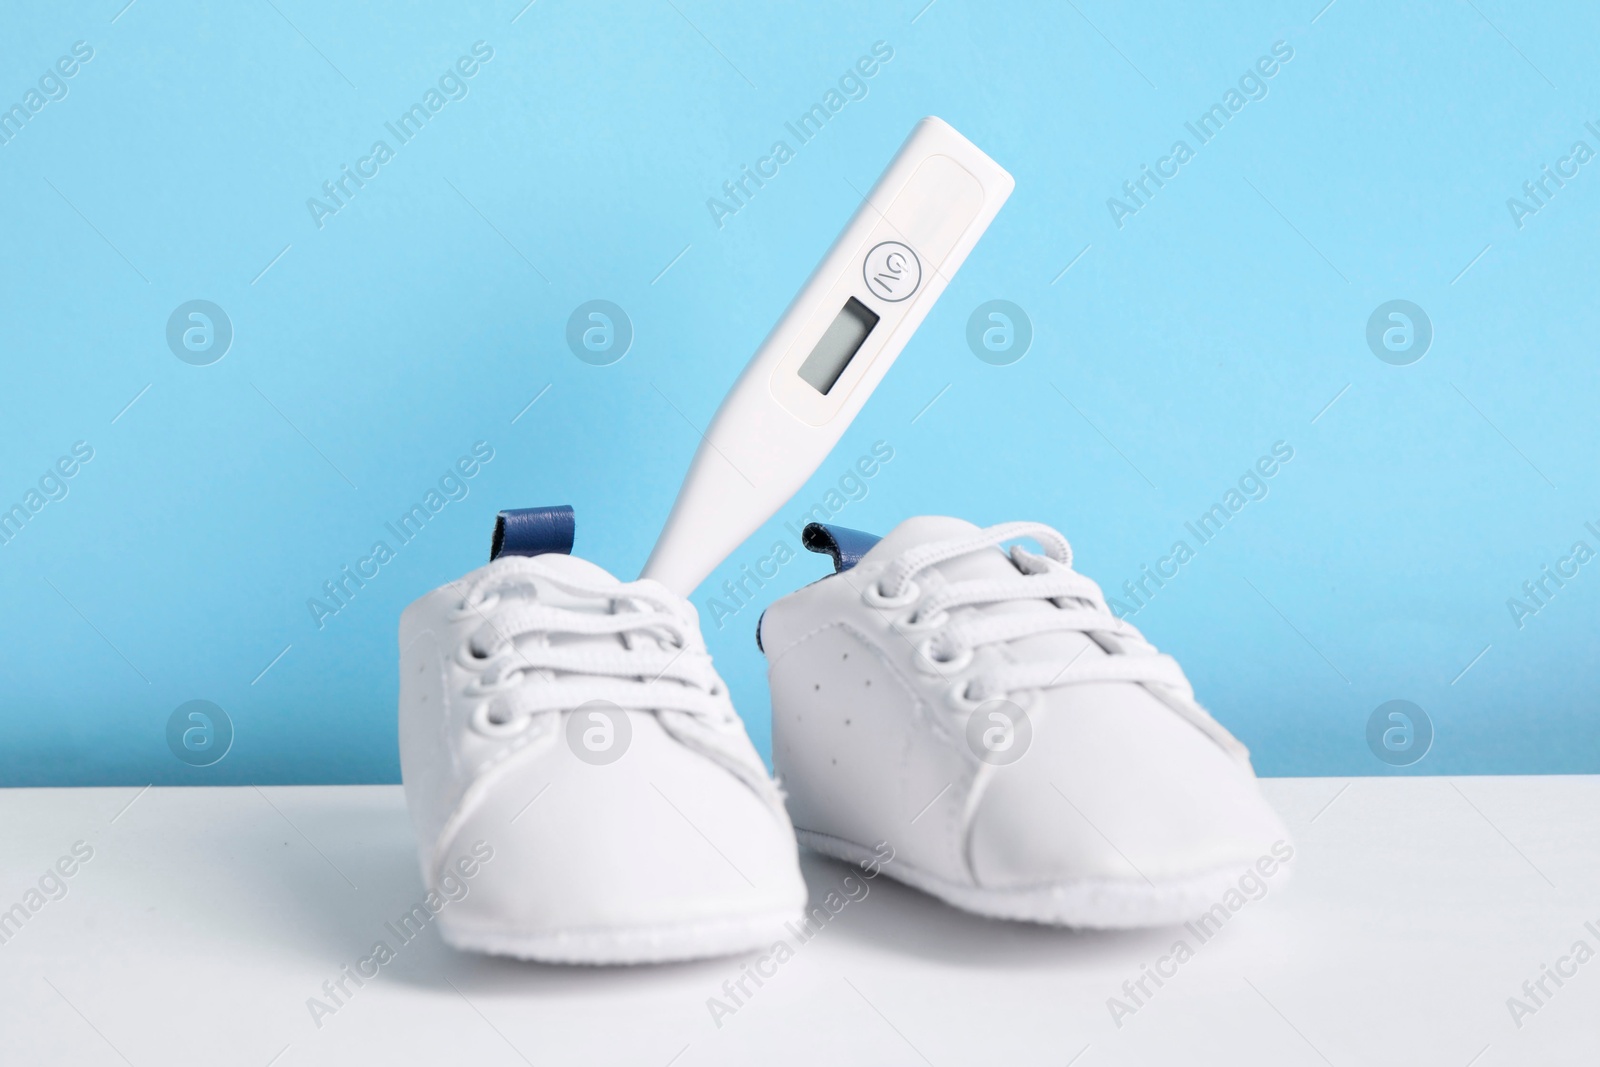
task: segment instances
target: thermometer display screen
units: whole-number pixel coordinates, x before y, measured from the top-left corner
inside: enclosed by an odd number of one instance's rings
[[[827,395],[857,353],[879,320],[879,316],[854,297],[850,297],[842,310],[825,331],[817,344],[798,369],[799,376],[821,394]]]

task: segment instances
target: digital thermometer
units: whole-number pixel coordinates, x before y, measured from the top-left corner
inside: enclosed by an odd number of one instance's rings
[[[722,403],[695,456],[667,523],[642,573],[685,596],[796,493],[821,464],[899,354],[1012,191],[1013,177],[941,119],[930,117],[919,122]]]

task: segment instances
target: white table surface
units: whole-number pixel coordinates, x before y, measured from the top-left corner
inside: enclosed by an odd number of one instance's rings
[[[744,968],[739,959],[631,969],[557,968],[455,953],[429,928],[317,1027],[306,1001],[381,939],[398,944],[384,926],[423,896],[399,787],[126,788],[0,791],[0,910],[12,906],[81,840],[94,854],[0,949],[0,1064],[162,1064],[625,1064],[684,1067],[708,1064],[994,1064],[1443,1065],[1600,1064],[1600,956],[1583,964],[1517,1026],[1506,1002],[1583,940],[1599,954],[1600,870],[1600,777],[1525,778],[1281,779],[1264,783],[1297,838],[1292,880],[1247,905],[1204,945],[1180,929],[1087,935],[973,918],[880,877],[718,1027],[706,1003]],[[1118,1027],[1106,1003],[1183,936],[1195,955]],[[808,854],[804,869],[815,899],[838,885],[851,869]]]

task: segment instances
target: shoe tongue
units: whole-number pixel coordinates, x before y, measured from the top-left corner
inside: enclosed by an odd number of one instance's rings
[[[532,557],[503,555],[476,573],[490,574],[504,569],[520,576],[511,580],[512,587],[525,586],[529,592],[538,582],[537,575],[542,574],[556,580],[599,590],[620,584],[616,578],[599,565],[578,557],[551,553]],[[547,583],[540,599],[554,606],[579,608],[596,603],[596,597],[550,587]]]
[[[524,561],[517,566],[545,575],[559,583],[564,581],[596,591],[591,593],[569,591],[547,582],[540,586],[538,600],[546,605],[580,612],[605,613],[608,607],[606,594],[609,589],[623,584],[608,571],[594,563],[579,557],[548,552],[532,557],[521,557]],[[564,646],[583,645],[605,648],[613,648],[627,644],[621,634],[585,634],[551,634],[548,638],[532,634],[520,635],[517,641],[535,643],[548,639],[551,644]],[[537,577],[530,575],[523,579],[529,588],[539,583]],[[488,565],[486,569],[498,566],[500,561]],[[501,561],[519,557],[501,556]]]
[[[905,520],[888,533],[863,557],[863,561],[888,562],[909,550],[934,542],[964,539],[981,532],[981,528],[966,520],[942,516],[920,516]],[[987,546],[939,563],[930,568],[937,571],[950,581],[962,581],[1014,577],[1019,573],[1006,554],[997,547]]]
[[[888,534],[863,557],[863,561],[888,562],[908,550],[933,542],[968,538],[982,529],[962,519],[940,516],[921,516],[905,520]],[[1017,578],[1019,571],[1000,547],[987,546],[933,565],[928,570],[937,572],[947,583]],[[1009,643],[1010,652],[1019,657],[1062,658],[1063,664],[1079,654],[1091,659],[1106,654],[1083,634],[1074,632],[1053,632],[1022,638]],[[1057,609],[1046,600],[1018,600],[960,609],[956,611],[1002,614],[1047,612]]]
[[[963,538],[979,532],[981,528],[965,520],[943,516],[918,516],[904,520],[881,539],[862,557],[864,561],[887,562],[909,550],[930,542]]]
[[[600,589],[622,584],[619,580],[599,565],[577,556],[550,553],[537,556],[537,568],[558,580],[564,580]]]

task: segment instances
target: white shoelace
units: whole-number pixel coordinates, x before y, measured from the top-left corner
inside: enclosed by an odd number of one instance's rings
[[[594,699],[607,701],[622,709],[674,711],[720,720],[727,715],[720,682],[682,601],[652,579],[618,584],[588,583],[513,566],[500,568],[472,583],[457,612],[484,620],[459,649],[458,660],[482,671],[469,693],[492,700],[488,723],[494,732],[518,731],[532,715],[576,708]],[[593,611],[541,602],[535,594],[535,580],[593,603]],[[616,635],[616,644],[570,639]]]
[[[903,622],[904,629],[932,631],[922,647],[924,655],[940,668],[953,671],[970,661],[977,648],[1051,632],[1079,632],[1107,653],[1104,657],[1062,663],[1045,658],[999,663],[971,677],[960,692],[963,700],[984,701],[1018,691],[1096,682],[1127,682],[1170,689],[1190,701],[1193,692],[1176,661],[1153,648],[1134,627],[1112,614],[1097,583],[1071,570],[1072,551],[1060,532],[1037,522],[1013,522],[990,527],[966,537],[920,545],[896,557],[881,574],[874,592],[883,605],[916,605]],[[923,597],[915,580],[920,573],[942,562],[1023,538],[1033,539],[1046,550],[1043,556],[1014,545],[1009,555],[1018,572],[1015,577],[954,581]],[[1058,610],[992,614],[967,614],[952,622],[950,609],[1020,601],[1049,602]]]

